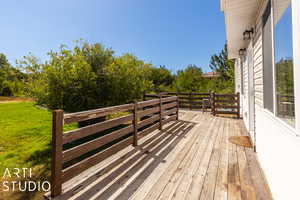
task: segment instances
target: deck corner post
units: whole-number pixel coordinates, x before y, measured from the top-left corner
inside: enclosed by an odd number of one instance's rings
[[[240,92],[237,92],[237,118],[240,119]]]
[[[137,101],[134,102],[133,117],[133,121],[132,121],[133,123],[134,133],[133,146],[137,146],[138,144],[138,136],[137,131],[138,133],[137,127],[138,115],[137,111],[138,113],[138,105]]]
[[[55,197],[61,194],[62,192],[62,160],[63,140],[63,131],[64,111],[62,110],[54,110],[52,114],[52,150],[51,171],[51,197]]]
[[[159,130],[162,130],[162,96],[163,95],[159,94]]]

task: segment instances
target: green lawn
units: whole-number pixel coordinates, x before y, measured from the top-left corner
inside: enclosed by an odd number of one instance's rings
[[[34,102],[7,102],[5,103],[0,103],[0,183],[5,168],[32,168],[33,172],[33,180],[41,181],[44,180],[49,179],[50,174],[51,148],[51,131],[52,117],[51,112],[36,106]],[[0,191],[0,199],[12,199],[16,200],[25,199],[41,199],[44,192],[30,192],[32,193],[17,192],[9,193]],[[78,126],[76,125],[65,126],[65,130],[69,130]]]
[[[39,166],[44,168],[45,171],[49,171],[49,167],[51,151],[51,112],[37,107],[34,102],[16,102],[12,103],[0,103],[0,172],[3,172],[3,169],[17,167],[35,167]],[[67,129],[71,129],[73,127],[67,127]]]
[[[38,181],[49,179],[50,175],[51,147],[51,137],[52,133],[51,129],[52,125],[52,116],[51,111],[38,107],[34,102],[0,102],[0,184],[1,182],[1,178],[4,173],[5,168],[32,168],[33,175],[32,179]],[[6,193],[0,191],[0,200],[2,195],[4,199],[18,200],[23,199],[41,199],[43,192],[38,192],[26,193],[22,192]],[[78,123],[64,126],[64,132],[78,127]],[[119,117],[129,113],[123,112],[122,113],[118,113],[108,116],[108,119]],[[97,136],[106,134],[106,130]],[[110,128],[108,131],[112,131]]]

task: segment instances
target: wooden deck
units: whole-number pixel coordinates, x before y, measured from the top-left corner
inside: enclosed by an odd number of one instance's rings
[[[78,200],[97,199],[117,199],[121,200],[132,199],[138,200],[147,199],[176,199],[180,200],[185,199],[201,199],[205,200],[214,199],[226,200],[227,199],[272,199],[270,191],[266,180],[257,160],[256,155],[252,149],[233,144],[228,141],[229,136],[245,135],[241,120],[217,117],[194,111],[184,111],[180,110],[180,121],[168,123],[164,127],[164,131],[154,131],[139,141],[139,145],[136,148],[131,146],[110,157],[104,161],[84,172],[80,177],[76,177],[63,185],[63,195],[54,199],[74,199]]]

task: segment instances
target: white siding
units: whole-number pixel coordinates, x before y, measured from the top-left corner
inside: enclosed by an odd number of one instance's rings
[[[255,98],[255,119],[256,133],[255,140],[258,157],[266,176],[270,186],[274,199],[295,199],[299,199],[300,195],[299,185],[300,175],[300,160],[295,158],[299,157],[300,151],[300,138],[296,136],[296,130],[285,123],[278,118],[272,113],[263,108],[263,92],[264,94],[263,85],[263,52],[262,48],[263,44],[262,37],[262,23],[261,16],[264,11],[267,0],[264,5],[262,5],[257,15],[256,25],[256,32],[253,40],[254,56],[253,54],[254,64],[254,76]],[[295,76],[297,80],[300,80],[300,70],[296,71],[300,67],[300,59],[294,63],[296,70]],[[297,20],[298,26],[296,36],[300,42],[300,33],[299,14],[296,18],[294,17],[293,25]],[[298,94],[295,95],[299,98],[300,84],[296,81],[294,86],[299,88]],[[300,43],[296,44],[295,40],[293,46],[299,47]],[[300,110],[298,104],[298,111],[296,111],[300,117]],[[300,4],[298,0],[294,0],[295,4]],[[298,13],[300,12],[300,8],[298,8]],[[300,49],[298,52],[300,57]],[[295,102],[300,102],[296,100]]]
[[[255,106],[262,107],[263,107],[263,61],[262,63],[263,59],[262,53],[263,55],[262,44],[262,21],[259,16],[259,19],[257,20],[256,29],[256,33],[254,37],[253,44],[254,48],[253,52],[254,72],[254,81],[255,99]]]

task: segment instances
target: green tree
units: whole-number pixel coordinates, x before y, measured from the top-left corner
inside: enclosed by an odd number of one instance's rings
[[[78,111],[125,103],[141,99],[143,92],[152,87],[152,83],[148,77],[149,72],[152,67],[150,64],[147,64],[130,54],[125,54],[119,57],[115,57],[114,53],[111,49],[105,48],[100,44],[77,43],[71,50],[62,44],[58,52],[49,52],[50,60],[44,63],[40,63],[34,56],[26,56],[23,61],[19,62],[23,68],[27,71],[29,77],[26,83],[30,95],[36,98],[39,104],[43,104],[53,109],[60,108],[70,112]]]
[[[118,104],[127,103],[132,101],[141,99],[144,91],[148,90],[153,87],[152,83],[148,78],[147,73],[148,75],[152,66],[150,64],[146,64],[142,61],[137,59],[136,57],[131,54],[124,54],[123,56],[116,58],[112,64],[108,66],[106,71],[107,79],[105,82],[106,94],[105,94],[108,99],[105,101],[111,104]]]
[[[23,94],[23,79],[25,78],[25,74],[23,73],[19,70],[11,66],[6,57],[4,54],[0,53],[0,95],[7,96],[18,96]]]
[[[175,87],[178,92],[204,92],[205,88],[205,81],[203,77],[203,73],[201,68],[196,66],[197,65],[189,65],[188,67],[183,70],[178,71],[176,76]]]
[[[216,54],[211,57],[210,64],[209,66],[212,71],[216,72],[220,75],[217,79],[213,80],[215,81],[215,91],[220,92],[226,93],[227,92],[234,92],[234,64],[233,60],[228,59],[228,56],[227,43],[219,54]]]
[[[174,77],[168,69],[164,66],[161,66],[157,68],[155,67],[151,67],[149,75],[149,79],[151,80],[153,84],[153,88],[154,92],[157,92],[170,91],[174,80]]]

